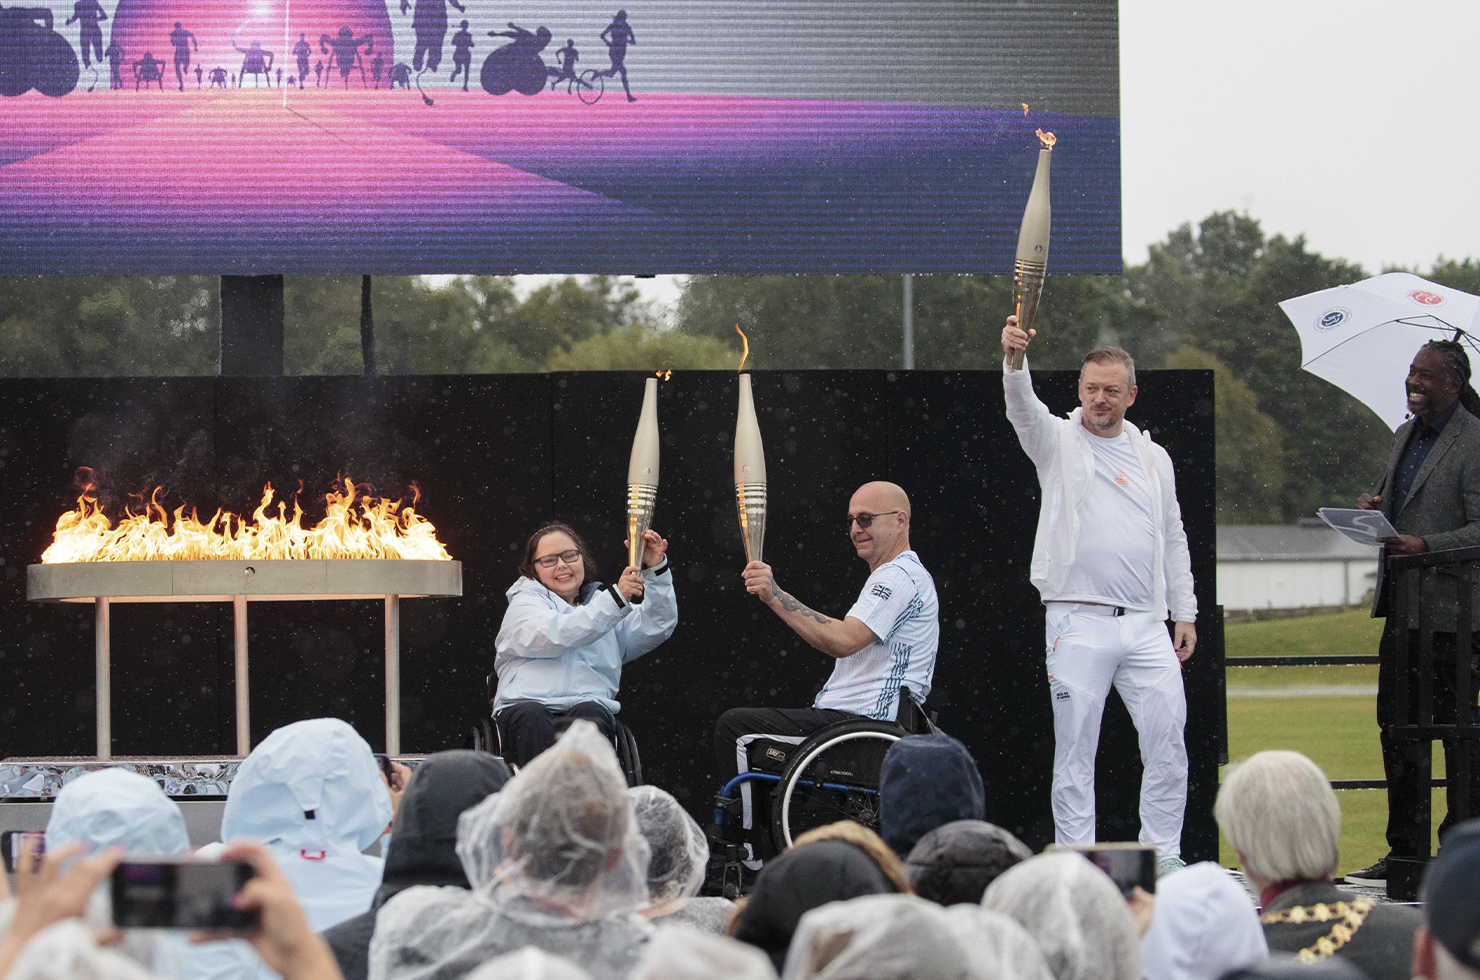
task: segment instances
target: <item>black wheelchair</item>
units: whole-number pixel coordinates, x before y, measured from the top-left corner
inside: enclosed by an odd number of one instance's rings
[[[491,672],[486,678],[486,688],[490,709],[489,715],[482,717],[475,722],[466,741],[466,747],[503,758],[504,733],[500,721],[492,716],[492,706],[496,698],[497,686],[497,675]],[[612,744],[629,787],[642,784],[642,767],[637,743],[630,729],[619,719],[615,719],[616,731]]]
[[[907,735],[940,733],[933,715],[928,716],[905,688],[901,688],[897,721],[884,722],[861,718],[834,723],[796,744],[758,737],[749,747],[749,771],[730,779],[716,795],[712,822],[706,830],[712,856],[704,891],[733,899],[748,888],[745,859],[763,861],[785,851],[800,836],[813,828],[849,819],[877,831],[881,822],[879,787],[883,758],[892,744]],[[751,787],[752,827],[743,828],[741,787]],[[769,822],[764,816],[769,795]]]

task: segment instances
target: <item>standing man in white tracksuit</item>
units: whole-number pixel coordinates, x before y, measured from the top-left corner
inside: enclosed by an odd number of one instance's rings
[[[1078,387],[1081,406],[1064,419],[1054,416],[1034,394],[1025,359],[1022,371],[1011,368],[1011,354],[1026,350],[1033,332],[1023,332],[1011,316],[1002,334],[1006,411],[1023,448],[1038,470],[1042,499],[1030,575],[1046,606],[1046,644],[1056,743],[1051,799],[1059,844],[1091,844],[1096,839],[1094,769],[1104,702],[1113,684],[1137,727],[1144,771],[1140,798],[1141,842],[1157,847],[1160,872],[1182,866],[1180,843],[1187,792],[1188,764],[1184,741],[1186,706],[1180,666],[1194,651],[1196,606],[1188,552],[1169,454],[1123,417],[1137,395],[1133,359],[1121,348],[1100,347],[1085,356]],[[1165,627],[1169,613],[1175,625],[1172,638]]]

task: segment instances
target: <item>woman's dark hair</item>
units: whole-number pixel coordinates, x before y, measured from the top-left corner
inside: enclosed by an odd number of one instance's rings
[[[541,540],[551,533],[563,533],[570,537],[582,558],[585,582],[595,582],[598,578],[595,562],[588,547],[580,535],[567,524],[556,522],[545,526],[535,531],[528,540],[518,571],[523,576],[539,581],[534,560]]]
[[[1472,415],[1480,418],[1480,397],[1470,383],[1471,369],[1469,358],[1462,344],[1456,340],[1436,340],[1425,343],[1421,349],[1431,351],[1440,357],[1450,375],[1462,382],[1458,398],[1462,407]]]

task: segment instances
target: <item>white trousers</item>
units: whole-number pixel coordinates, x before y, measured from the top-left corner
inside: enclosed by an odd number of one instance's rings
[[[1095,762],[1104,705],[1112,684],[1119,693],[1137,729],[1144,770],[1140,796],[1140,843],[1156,846],[1159,858],[1179,856],[1187,791],[1188,764],[1184,741],[1186,704],[1180,666],[1164,622],[1153,614],[1129,612],[1114,617],[1112,608],[1050,602],[1046,606],[1047,668],[1051,689],[1056,745],[1051,797],[1057,841],[1061,844],[1095,843]]]

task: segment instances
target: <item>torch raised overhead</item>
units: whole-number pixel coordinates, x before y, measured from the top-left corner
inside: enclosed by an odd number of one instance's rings
[[[657,416],[657,378],[647,378],[645,387],[643,403],[630,457],[627,493],[629,565],[640,568],[643,551],[643,534],[650,526],[655,508],[659,477],[659,432]]]
[[[738,516],[747,562],[762,560],[767,504],[767,479],[763,445],[753,399],[750,375],[742,372],[739,376],[739,395],[734,452],[734,474]],[[744,351],[748,356],[748,339]]]
[[[1020,228],[1014,269],[1015,303],[1019,329],[1026,332],[1030,329],[1040,299],[1045,277],[1050,238],[1051,213],[1050,204],[1050,173],[1051,153],[1056,141],[1054,135],[1040,130],[1036,131],[1042,145],[1038,159],[1036,172]],[[1023,367],[1024,351],[1014,351],[1010,363],[1015,370]]]

